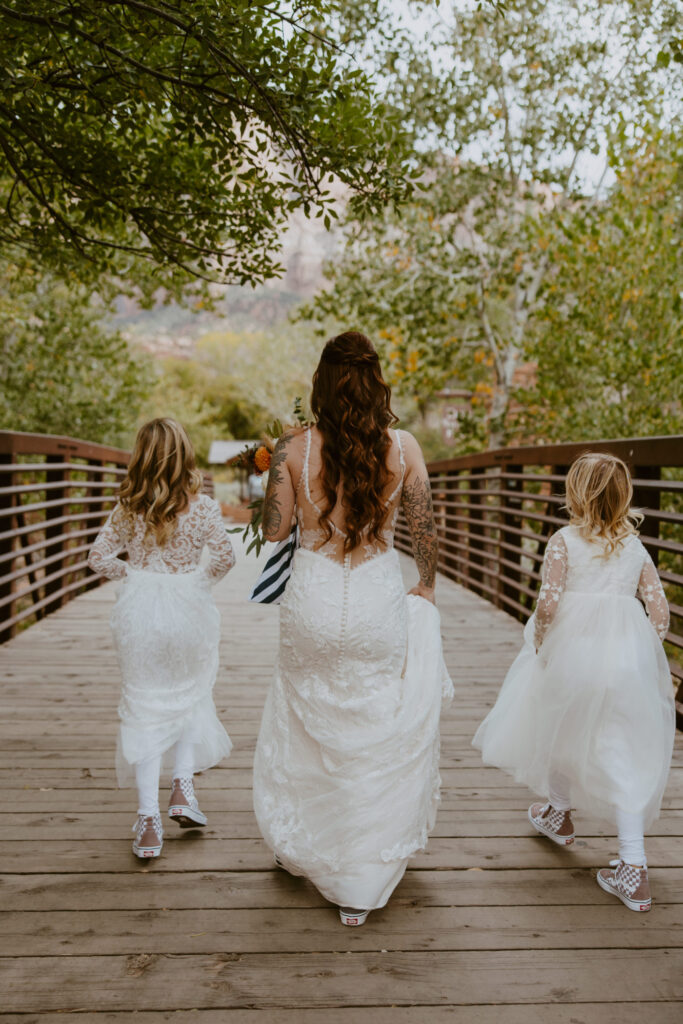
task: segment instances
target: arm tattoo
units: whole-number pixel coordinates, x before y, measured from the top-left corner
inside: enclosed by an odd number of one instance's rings
[[[284,435],[278,440],[273,454],[268,476],[268,480],[263,510],[262,527],[262,533],[266,535],[279,532],[282,522],[282,513],[277,493],[278,487],[282,482],[287,471],[285,464],[287,457],[287,450],[293,434]]]
[[[423,584],[430,588],[434,586],[437,566],[438,542],[433,510],[430,484],[428,479],[418,478],[404,488],[402,496],[402,508],[410,531],[414,558]]]

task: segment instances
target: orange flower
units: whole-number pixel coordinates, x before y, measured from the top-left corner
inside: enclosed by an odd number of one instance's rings
[[[265,445],[261,445],[256,451],[254,457],[254,463],[257,470],[261,473],[267,472],[269,470],[271,463],[271,453]]]

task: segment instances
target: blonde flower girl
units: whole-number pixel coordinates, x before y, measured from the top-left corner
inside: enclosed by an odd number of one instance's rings
[[[164,843],[158,794],[161,769],[173,767],[168,814],[183,827],[201,827],[207,823],[194,794],[193,773],[207,769],[231,753],[231,741],[216,715],[212,694],[218,666],[219,615],[209,588],[234,566],[234,555],[216,501],[200,493],[201,481],[190,441],[181,425],[169,418],[151,420],[140,429],[116,505],[94,544],[88,560],[93,571],[123,582],[110,620],[122,675],[122,692],[119,708],[120,726],[116,757],[118,781],[123,787],[135,776],[139,800],[133,851],[138,858],[158,857]],[[206,570],[199,565],[205,544],[212,556]],[[126,550],[128,562],[117,557]]]
[[[625,463],[609,454],[588,453],[575,460],[566,480],[566,501],[571,523],[551,536],[547,546],[537,607],[524,629],[524,646],[509,671],[495,705],[478,730],[472,743],[481,750],[484,762],[507,771],[547,800],[529,807],[529,822],[536,831],[561,846],[575,841],[570,808],[617,823],[620,857],[597,873],[598,884],[634,911],[649,911],[651,904],[643,831],[658,817],[671,759],[675,727],[675,714],[671,677],[661,642],[667,633],[669,616],[666,599],[655,567],[635,530],[642,517],[631,510],[632,484]]]

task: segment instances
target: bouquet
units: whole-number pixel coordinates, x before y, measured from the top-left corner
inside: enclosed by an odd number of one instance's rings
[[[270,468],[273,452],[279,438],[289,430],[299,426],[307,426],[308,422],[302,410],[302,399],[297,397],[294,402],[293,416],[296,422],[283,425],[279,419],[275,419],[266,429],[261,442],[247,446],[236,456],[227,462],[227,464],[247,469],[250,474],[265,475]],[[239,526],[228,530],[229,533],[241,533],[245,541],[249,541],[247,549],[247,553],[255,549],[257,556],[266,542],[262,536],[261,529],[264,502],[265,498],[261,497],[250,502],[248,507],[251,511],[251,521],[244,527]]]

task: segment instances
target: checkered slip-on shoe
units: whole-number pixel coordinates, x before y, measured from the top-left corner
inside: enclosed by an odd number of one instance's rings
[[[160,813],[150,816],[139,815],[131,830],[136,834],[132,846],[133,853],[139,858],[144,859],[158,857],[162,851],[163,843],[163,831]]]
[[[192,778],[173,778],[171,785],[171,793],[169,801],[168,816],[177,822],[181,828],[193,828],[204,827],[207,823],[208,819],[201,811],[196,797]]]
[[[598,870],[596,881],[600,887],[605,891],[619,898],[629,910],[639,912],[645,912],[651,910],[651,899],[647,866],[639,867],[628,864],[620,859],[610,861],[610,867]]]
[[[571,845],[575,840],[574,826],[569,812],[556,810],[550,803],[535,803],[528,808],[528,818],[530,823],[535,830],[557,844],[563,846]]]

